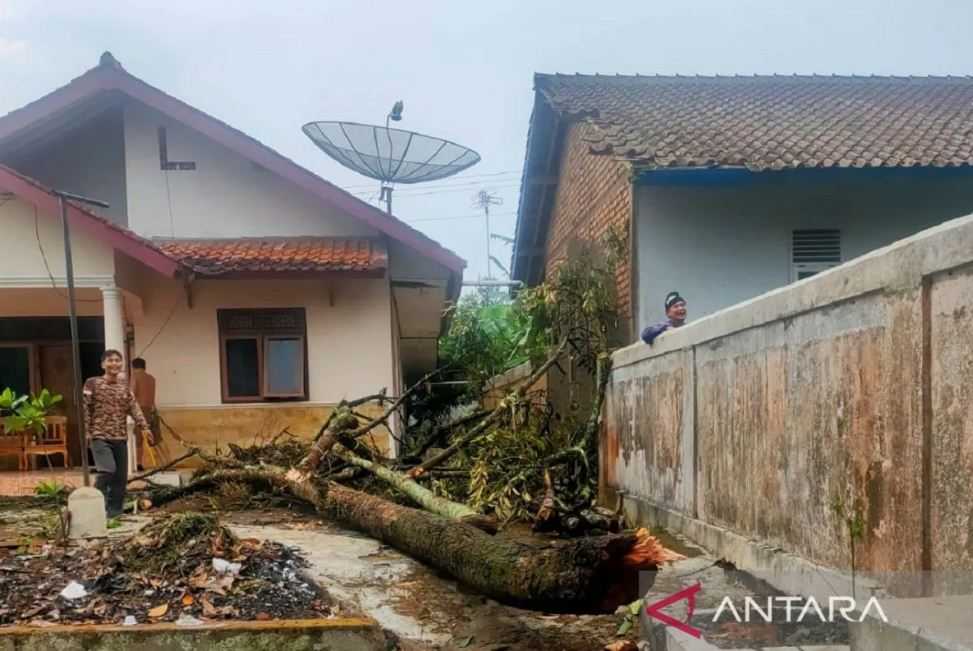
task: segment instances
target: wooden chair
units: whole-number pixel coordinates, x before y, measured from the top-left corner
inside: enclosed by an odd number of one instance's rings
[[[26,438],[22,433],[12,434],[8,433],[0,423],[0,455],[16,455],[18,459],[18,468],[21,472],[27,469],[27,458],[25,452],[26,444],[25,446]]]
[[[47,427],[43,433],[34,433],[28,436],[25,451],[25,467],[30,456],[49,456],[61,453],[66,468],[68,464],[67,421],[66,416],[49,416],[45,419]]]

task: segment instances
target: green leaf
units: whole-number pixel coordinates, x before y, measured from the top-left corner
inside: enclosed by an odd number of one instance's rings
[[[633,619],[626,618],[619,626],[616,632],[616,636],[621,636],[627,634],[629,630],[633,627]]]

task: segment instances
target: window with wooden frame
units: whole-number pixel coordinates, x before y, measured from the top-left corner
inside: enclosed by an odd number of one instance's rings
[[[218,309],[218,317],[221,352],[221,381],[223,402],[251,402],[271,400],[306,400],[308,395],[307,384],[306,314],[303,308],[282,309]]]

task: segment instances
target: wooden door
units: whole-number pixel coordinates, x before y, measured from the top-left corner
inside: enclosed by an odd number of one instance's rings
[[[45,344],[40,346],[40,387],[63,396],[63,400],[56,408],[58,415],[65,415],[68,419],[67,428],[70,466],[78,466],[81,462],[81,448],[78,436],[73,386],[72,350],[70,343],[57,344]],[[51,459],[57,464],[58,456]]]

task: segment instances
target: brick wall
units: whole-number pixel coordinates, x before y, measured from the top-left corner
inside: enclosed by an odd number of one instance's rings
[[[598,242],[613,225],[620,234],[629,234],[633,198],[629,165],[606,156],[591,154],[585,138],[592,126],[580,121],[570,126],[565,140],[560,163],[560,178],[554,201],[546,246],[546,274],[550,274],[573,249],[571,244],[583,241]],[[631,342],[632,323],[631,294],[631,269],[627,259],[617,270],[617,289],[620,315],[622,319],[620,336]]]

